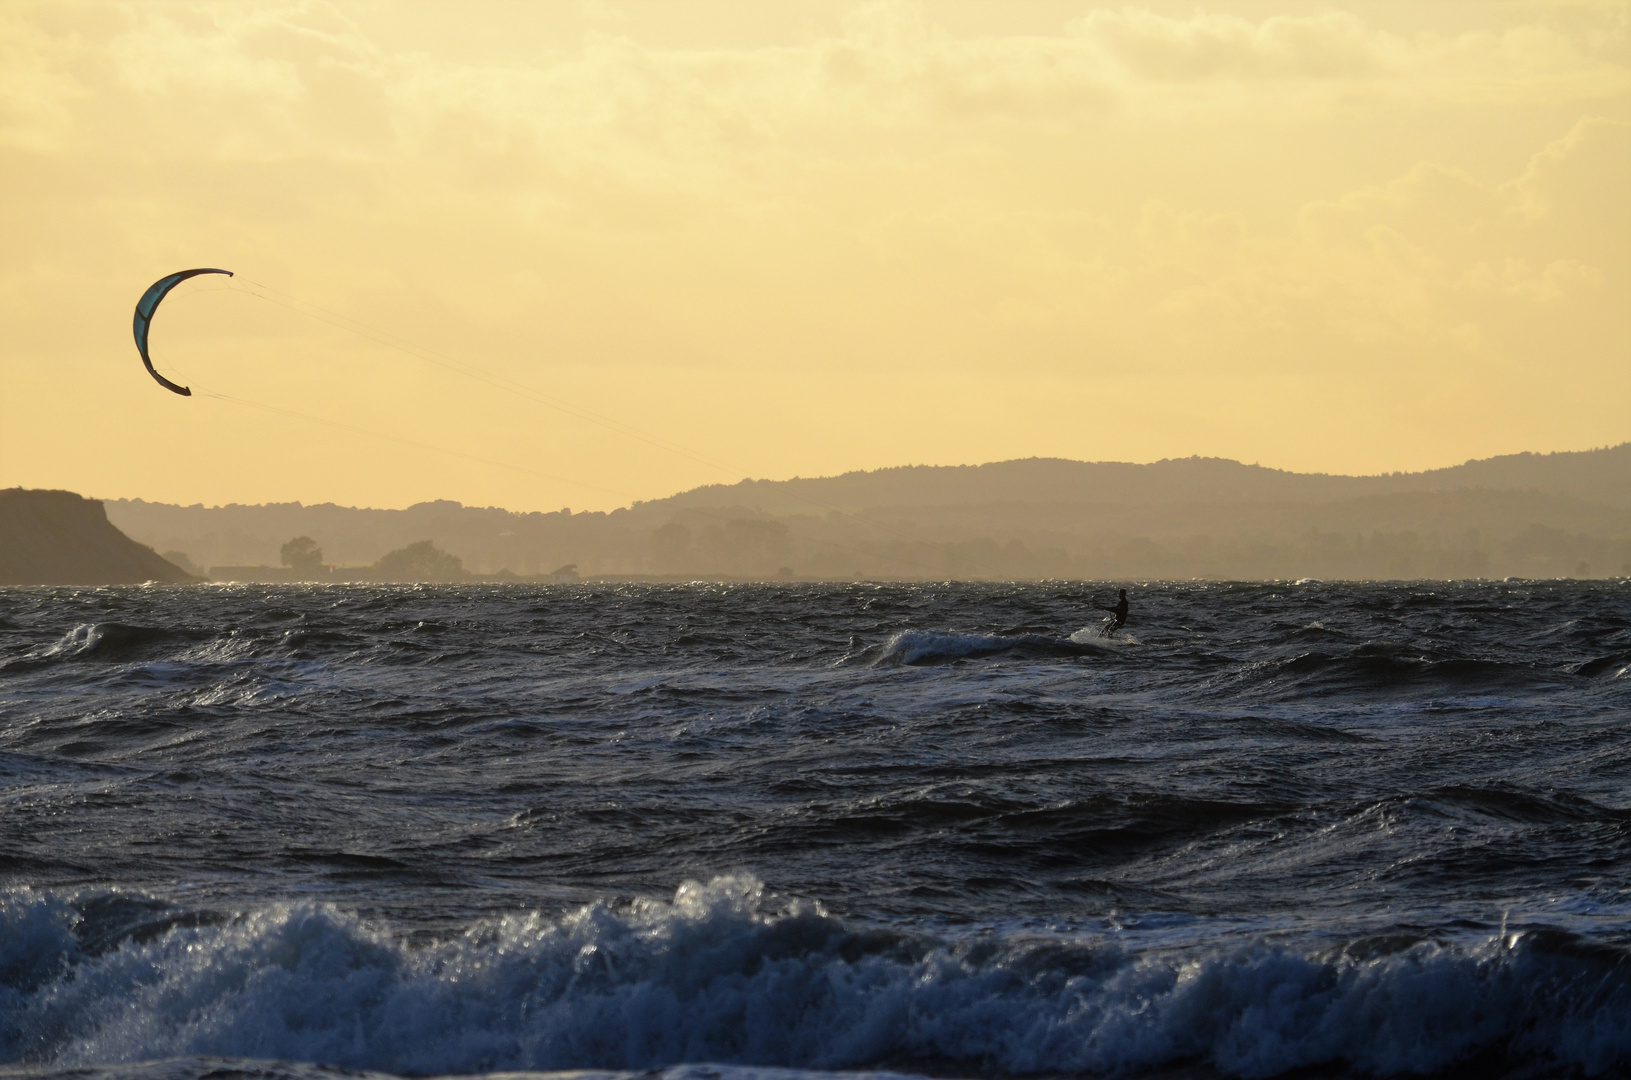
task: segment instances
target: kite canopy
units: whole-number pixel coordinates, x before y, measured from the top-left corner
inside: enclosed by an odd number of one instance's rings
[[[212,268],[200,268],[176,272],[160,279],[148,288],[136,305],[133,325],[135,341],[146,369],[160,385],[181,396],[191,396],[190,388],[177,385],[163,377],[155,369],[149,355],[148,337],[152,319],[158,305],[171,290],[182,281],[195,276],[207,274],[220,274],[231,277],[233,272]]]

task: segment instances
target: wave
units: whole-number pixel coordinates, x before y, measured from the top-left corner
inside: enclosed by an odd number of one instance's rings
[[[68,1069],[34,1068],[6,1072],[7,1078],[26,1077],[30,1080],[223,1080],[369,1080],[387,1080],[381,1073],[360,1074],[301,1063],[273,1062],[259,1059],[186,1058],[142,1063]],[[716,1063],[699,1063],[642,1071],[584,1070],[495,1074],[492,1080],[922,1080],[918,1075],[873,1070],[840,1072],[723,1065]]]
[[[1475,657],[1443,657],[1367,644],[1342,651],[1311,651],[1249,664],[1224,679],[1280,688],[1283,693],[1299,698],[1333,689],[1351,689],[1382,693],[1418,693],[1424,690],[1443,692],[1533,687],[1538,683],[1555,682],[1563,672],[1514,661]],[[1589,674],[1602,674],[1594,668]]]
[[[1079,656],[1110,647],[1109,642],[1080,639],[1075,635],[1067,639],[1035,634],[1013,635],[991,635],[918,630],[904,630],[896,633],[883,644],[864,647],[847,654],[839,661],[840,665],[857,663],[872,667],[903,665],[913,666],[948,663],[962,659],[1007,654],[1038,658]]]
[[[1278,717],[1248,716],[1219,719],[1216,724],[1239,732],[1291,739],[1327,742],[1352,743],[1367,741],[1366,736],[1327,724]]]
[[[72,660],[100,660],[117,662],[143,657],[158,649],[194,642],[194,637],[161,627],[133,625],[117,622],[79,623],[50,645],[33,649],[3,666],[38,667]]]
[[[1136,645],[1141,643],[1137,637],[1125,629],[1109,636],[1105,634],[1110,620],[1106,620],[1102,623],[1080,629],[1071,634],[1069,640],[1079,645],[1087,645],[1103,649],[1114,648],[1129,645]]]
[[[340,656],[360,662],[422,663],[442,659],[445,650],[410,639],[411,630],[397,629],[396,633],[358,633],[320,627],[295,626],[290,628],[254,626],[205,630],[108,622],[78,623],[51,643],[37,646],[0,663],[0,671],[24,672],[77,663],[140,665],[160,663],[210,667],[248,662],[270,662]]]
[[[1513,823],[1546,825],[1631,824],[1631,810],[1605,806],[1579,795],[1561,794],[1548,796],[1515,789],[1458,785],[1447,785],[1426,790],[1417,797],[1427,805],[1436,806],[1448,813],[1470,814]]]
[[[554,919],[534,912],[481,922],[452,939],[424,945],[327,905],[272,905],[224,919],[178,918],[151,901],[88,902],[25,890],[0,898],[0,1064],[65,1069],[180,1058],[249,1058],[414,1074],[566,1069],[639,1070],[706,1061],[764,1069],[913,1069],[966,1074],[1134,1074],[1196,1062],[1239,1077],[1270,1077],[1296,1069],[1337,1066],[1379,1076],[1437,1072],[1484,1055],[1595,1075],[1631,1063],[1631,966],[1624,952],[1552,930],[1507,932],[1464,943],[1374,940],[1306,951],[1266,944],[1138,953],[1101,937],[1000,933],[955,940],[847,925],[809,902],[777,902],[751,877],[684,883],[670,902],[596,903]]]
[[[1604,656],[1568,665],[1564,669],[1574,674],[1590,678],[1603,677],[1618,679],[1631,677],[1631,655],[1619,655],[1615,656]]]

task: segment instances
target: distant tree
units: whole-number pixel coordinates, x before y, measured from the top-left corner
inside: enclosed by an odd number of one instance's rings
[[[461,559],[437,548],[430,540],[423,540],[389,553],[381,558],[374,566],[375,576],[384,581],[418,582],[449,582],[466,580],[468,576]]]
[[[312,538],[300,535],[281,546],[280,555],[282,564],[300,573],[313,574],[319,571],[323,564],[323,553]]]
[[[681,570],[689,564],[692,542],[691,532],[685,525],[670,521],[652,532],[652,546],[656,568],[663,573]]]
[[[723,526],[710,526],[704,530],[699,546],[703,551],[709,570],[748,575],[769,573],[786,561],[790,546],[790,533],[787,525],[779,520],[738,518],[727,521]]]

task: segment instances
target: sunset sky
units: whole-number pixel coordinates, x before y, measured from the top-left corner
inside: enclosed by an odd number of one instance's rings
[[[1201,453],[1298,470],[1362,473],[1429,468],[1502,453],[1583,449],[1631,440],[1631,3],[1590,0],[1158,3],[1111,6],[1060,0],[587,0],[579,2],[11,3],[0,8],[0,483],[187,503],[319,501],[387,507],[440,497],[519,509],[607,509],[705,483],[1034,456],[1139,462]],[[181,399],[149,379],[130,340],[133,303],[156,277],[194,265],[237,272],[184,284],[160,307],[152,337],[158,370],[199,392]]]

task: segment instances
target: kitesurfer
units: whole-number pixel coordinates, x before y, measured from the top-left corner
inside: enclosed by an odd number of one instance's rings
[[[1114,607],[1101,607],[1097,610],[1109,612],[1112,616],[1111,620],[1106,620],[1103,636],[1108,637],[1112,635],[1123,627],[1128,617],[1129,605],[1126,588],[1121,588],[1119,592],[1119,599]]]

